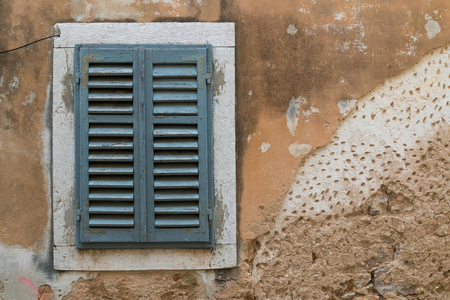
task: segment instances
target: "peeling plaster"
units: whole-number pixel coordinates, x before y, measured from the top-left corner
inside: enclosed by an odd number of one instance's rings
[[[266,142],[263,142],[260,148],[261,149],[261,153],[264,153],[268,151],[271,146],[271,144]]]
[[[427,36],[429,39],[434,38],[437,34],[441,32],[441,28],[438,22],[434,20],[433,20],[431,16],[427,14],[425,14],[425,19],[429,21],[425,24],[425,28],[427,32]]]
[[[294,158],[298,158],[309,153],[312,149],[312,146],[308,144],[298,144],[296,141],[295,143],[290,145],[288,149],[290,153]]]
[[[352,108],[354,108],[357,102],[357,100],[353,99],[351,100],[342,100],[337,103],[337,105],[339,109],[339,111],[344,117],[348,115]]]
[[[299,119],[298,117],[300,113],[300,106],[301,104],[305,104],[307,103],[306,99],[302,99],[301,95],[300,97],[296,98],[293,97],[290,102],[289,105],[287,112],[286,111],[287,126],[291,135],[294,137],[297,126]]]
[[[30,92],[28,96],[27,96],[25,101],[21,103],[23,104],[21,105],[25,105],[23,106],[30,104],[34,102],[36,98],[36,94],[32,92]]]
[[[308,110],[304,110],[303,109],[302,114],[305,118],[304,122],[309,122],[309,117],[314,113],[318,113],[319,111],[319,109],[314,107],[312,104]]]
[[[290,24],[287,29],[287,33],[293,36],[298,32],[297,28],[294,25]]]
[[[17,77],[15,76],[14,76],[12,81],[9,83],[9,87],[10,89],[14,89],[18,87],[19,85],[19,81]]]

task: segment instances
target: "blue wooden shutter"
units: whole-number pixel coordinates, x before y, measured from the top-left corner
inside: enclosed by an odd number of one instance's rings
[[[76,166],[76,180],[77,218],[78,227],[77,234],[77,247],[92,247],[95,243],[116,242],[136,242],[139,238],[139,204],[136,198],[139,186],[137,180],[139,173],[137,166],[139,151],[136,146],[138,135],[138,100],[137,51],[133,49],[125,49],[81,47],[77,49],[75,58],[76,94]]]
[[[214,243],[213,215],[212,110],[212,87],[210,81],[212,62],[210,46],[192,46],[130,45],[88,45],[77,46],[75,57],[76,180],[77,248],[120,248],[177,247],[181,248],[212,247]]]
[[[190,243],[190,246],[195,247],[195,242],[200,243],[196,246],[213,246],[213,234],[211,230],[213,197],[212,192],[212,141],[211,86],[208,87],[211,68],[211,49],[207,47],[179,47],[146,50],[146,87],[153,87],[147,92],[146,99],[150,102],[147,106],[149,118],[153,122],[147,122],[147,133],[153,134],[153,147],[147,150],[148,165],[153,161],[152,167],[147,167],[148,185],[154,188],[147,190],[148,205],[147,216],[149,227],[148,240],[154,242]]]

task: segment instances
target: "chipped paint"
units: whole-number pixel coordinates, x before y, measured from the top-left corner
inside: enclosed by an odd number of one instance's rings
[[[340,20],[344,20],[348,17],[346,17],[346,13],[344,12],[339,12],[334,14],[334,19],[340,21]]]
[[[28,96],[27,96],[25,101],[21,103],[23,104],[21,105],[28,105],[34,102],[36,98],[36,94],[32,92],[30,92]]]
[[[268,151],[271,146],[271,144],[266,142],[263,142],[261,146],[260,147],[261,153],[264,153]]]
[[[441,28],[438,22],[434,20],[433,20],[431,16],[427,14],[425,14],[425,18],[427,21],[426,25],[425,23],[425,28],[427,32],[427,36],[429,39],[434,38],[437,34],[441,32]]]
[[[19,81],[17,77],[15,75],[9,84],[9,88],[11,89],[15,89],[18,88],[19,84]]]
[[[306,110],[302,110],[302,114],[305,118],[304,117],[304,122],[309,122],[309,120],[310,116],[314,113],[318,113],[319,111],[320,110],[312,105]]]
[[[287,126],[291,135],[294,137],[297,126],[299,119],[298,117],[300,113],[300,105],[302,104],[306,104],[307,102],[305,98],[304,100],[301,96],[297,98],[293,97],[290,102],[287,111],[285,115],[287,120]]]
[[[357,102],[357,100],[353,99],[351,100],[344,100],[338,101],[337,105],[339,109],[340,114],[345,117],[346,116],[347,116],[350,111],[354,108]]]
[[[312,150],[312,146],[308,144],[299,144],[296,142],[292,144],[291,144],[288,149],[290,154],[295,158],[298,158],[307,154]]]
[[[287,28],[287,33],[293,36],[298,32],[297,28],[294,25],[290,24]]]

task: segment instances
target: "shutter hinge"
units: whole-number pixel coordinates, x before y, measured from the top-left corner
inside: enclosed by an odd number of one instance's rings
[[[211,73],[207,72],[205,75],[207,84],[210,84],[211,82]]]
[[[79,74],[76,74],[75,79],[75,81],[78,85],[80,82],[80,78]]]
[[[80,220],[80,211],[78,208],[76,211],[76,221],[79,222]]]

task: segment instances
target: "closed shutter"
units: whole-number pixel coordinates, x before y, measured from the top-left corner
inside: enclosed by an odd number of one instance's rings
[[[79,75],[81,80],[79,84],[79,101],[77,101],[78,146],[77,153],[79,171],[77,190],[79,194],[79,231],[81,243],[92,242],[135,242],[138,218],[137,212],[139,204],[135,197],[137,193],[136,180],[137,174],[135,166],[137,152],[135,148],[138,129],[136,117],[137,100],[135,96],[137,88],[135,58],[135,50],[81,48],[80,53]]]
[[[208,103],[208,77],[207,48],[170,49],[152,49],[146,51],[146,66],[149,70],[146,85],[152,87],[152,105],[151,112],[153,121],[147,130],[153,133],[153,151],[148,151],[148,158],[153,160],[153,174],[149,173],[154,188],[149,198],[154,200],[149,209],[149,222],[151,227],[150,240],[157,242],[206,242],[210,241],[209,220],[212,216],[211,201],[212,176],[210,168],[212,162],[210,134],[208,127],[211,121],[208,115],[208,110],[211,103]]]
[[[90,45],[78,47],[75,56],[76,98],[76,160],[77,248],[84,248],[213,247],[212,214],[213,200],[212,177],[212,108],[209,75],[211,71],[211,48],[207,46],[168,46],[139,45],[135,46],[115,45],[111,47]]]

